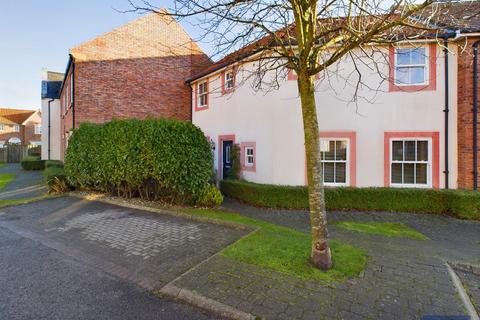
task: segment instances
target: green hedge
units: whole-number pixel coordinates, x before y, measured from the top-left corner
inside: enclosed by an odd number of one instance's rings
[[[45,166],[45,161],[43,160],[30,160],[26,159],[21,161],[21,165],[24,170],[44,170]]]
[[[190,203],[195,201],[209,185],[209,181],[212,175],[212,154],[209,143],[200,129],[189,122],[163,119],[154,119],[140,120],[132,119],[130,120],[115,120],[101,125],[89,124],[84,124],[74,131],[70,139],[65,158],[65,172],[69,183],[73,186],[86,189],[92,189],[109,192],[127,197],[139,196],[153,200],[161,199],[177,203]]]
[[[328,210],[348,210],[371,211],[406,212],[444,214],[454,215],[459,218],[480,220],[480,193],[471,191],[453,190],[411,189],[383,188],[325,188],[326,205]],[[302,186],[295,187],[289,186],[267,185],[235,180],[223,180],[221,184],[221,190],[224,195],[244,201],[253,205],[265,207],[291,209],[308,209],[308,195],[307,188]]]
[[[52,179],[55,177],[59,178],[59,179],[67,181],[66,180],[66,176],[63,168],[59,167],[48,167],[44,169],[43,176],[44,180],[49,186],[52,182]]]
[[[63,168],[63,163],[61,161],[57,160],[46,160],[45,163],[45,169],[50,167],[54,167]]]

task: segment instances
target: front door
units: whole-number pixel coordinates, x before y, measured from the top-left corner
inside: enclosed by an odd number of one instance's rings
[[[222,172],[223,179],[227,179],[231,176],[232,160],[232,151],[233,141],[231,140],[225,140],[227,141],[223,141],[222,147],[223,153],[222,157],[223,161]]]

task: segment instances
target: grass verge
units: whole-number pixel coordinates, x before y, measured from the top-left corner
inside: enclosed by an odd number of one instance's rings
[[[358,276],[365,268],[367,261],[367,257],[364,250],[343,243],[335,240],[330,241],[333,259],[333,268],[325,273],[313,267],[309,261],[311,239],[310,235],[287,228],[270,224],[266,222],[253,219],[234,213],[216,210],[194,209],[182,209],[185,213],[215,219],[250,225],[258,228],[258,230],[221,251],[222,256],[262,267],[267,268],[302,279],[321,280],[329,282],[339,281]]]
[[[396,222],[362,222],[340,221],[331,221],[330,223],[344,229],[354,231],[371,234],[384,236],[389,237],[395,237],[408,238],[418,240],[426,240],[429,238],[412,228],[402,223]]]
[[[16,174],[10,173],[3,173],[1,174],[0,175],[0,190],[1,190],[9,183],[14,179],[15,175]]]
[[[46,198],[51,196],[48,195],[43,195],[41,196],[29,198],[14,199],[4,200],[0,200],[0,208],[16,205],[25,204],[45,199]]]

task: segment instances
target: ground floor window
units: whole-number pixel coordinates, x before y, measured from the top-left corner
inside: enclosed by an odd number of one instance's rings
[[[240,146],[241,150],[241,162],[242,170],[245,171],[256,171],[256,143],[254,142],[242,142]]]
[[[416,138],[407,138],[405,139],[392,139],[390,147],[391,152],[390,159],[390,171],[391,173],[390,182],[392,186],[413,187],[431,187],[431,158],[431,140],[424,138],[414,139]]]
[[[348,185],[349,177],[348,167],[349,167],[349,139],[331,138],[321,138],[320,143],[320,149],[324,180],[324,185],[337,186],[343,186]]]

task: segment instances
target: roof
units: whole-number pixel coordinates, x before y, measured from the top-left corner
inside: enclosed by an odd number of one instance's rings
[[[430,6],[430,10],[425,10],[424,15],[431,14],[433,13],[434,17],[434,21],[439,27],[449,29],[459,30],[465,33],[476,32],[480,32],[480,1],[469,0],[467,1],[452,1],[441,3],[444,1],[439,1]]]
[[[169,16],[166,10],[160,10],[162,14],[154,13],[146,14],[141,17],[93,39],[85,42],[71,49],[70,52],[76,62],[107,60],[128,59],[132,59],[178,55],[189,55],[195,54],[206,55],[186,32],[183,28],[173,17]]]
[[[21,124],[27,120],[32,115],[38,111],[34,110],[17,109],[5,108],[0,108],[0,123],[9,124]]]
[[[424,10],[421,16],[415,18],[429,17],[433,14],[432,22],[447,33],[448,30],[459,30],[466,33],[480,32],[480,1],[476,0],[462,1],[451,1],[443,3],[443,0],[439,0],[430,6],[429,10]],[[266,36],[242,48],[227,55],[218,61],[208,66],[198,73],[186,80],[187,83],[198,79],[248,57],[262,50],[269,45],[275,45],[272,41],[270,36]],[[403,38],[404,39],[411,35],[413,30],[410,28],[406,31],[408,35],[405,34],[397,39]],[[423,38],[433,38],[439,36],[433,33],[423,35]],[[418,31],[416,37],[418,38]]]

